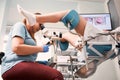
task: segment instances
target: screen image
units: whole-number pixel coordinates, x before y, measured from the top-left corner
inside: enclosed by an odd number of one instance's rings
[[[109,13],[95,13],[91,14],[93,13],[90,13],[86,14],[81,14],[79,15],[83,16],[89,23],[94,24],[92,25],[99,29],[104,30],[112,30],[111,23],[111,18]]]

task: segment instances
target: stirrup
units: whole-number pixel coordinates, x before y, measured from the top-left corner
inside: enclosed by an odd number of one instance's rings
[[[97,69],[97,65],[95,64],[99,61],[98,60],[94,60],[89,63],[88,64],[88,69],[87,71],[86,65],[82,66],[79,70],[75,72],[75,77],[86,78],[87,78],[95,73],[96,69]]]

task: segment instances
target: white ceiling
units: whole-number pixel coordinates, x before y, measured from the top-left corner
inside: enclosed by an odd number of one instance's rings
[[[101,2],[105,2],[107,0],[85,0],[88,1],[94,1]]]
[[[91,1],[100,2],[104,2],[109,0],[58,0],[61,1],[86,1],[93,2]]]

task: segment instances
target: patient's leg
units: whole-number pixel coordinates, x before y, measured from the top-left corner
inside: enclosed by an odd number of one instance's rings
[[[36,16],[32,13],[25,10],[21,7],[18,5],[17,6],[18,10],[20,14],[21,14],[26,18],[27,18],[30,25],[33,26],[36,22],[36,21],[40,23],[51,22],[56,22],[60,21],[60,20],[65,14],[69,12],[69,10],[56,12],[42,15]]]
[[[86,21],[83,17],[79,16],[79,14],[74,10],[68,10],[55,12],[47,14],[43,14],[38,16],[36,16],[33,14],[25,10],[19,6],[18,5],[18,10],[20,13],[21,14],[28,19],[29,24],[32,26],[37,22],[42,23],[40,24],[47,22],[55,23],[61,21],[65,24],[66,27],[69,22],[70,24],[70,29],[75,29],[77,33],[81,34],[83,36],[85,28],[87,22]]]

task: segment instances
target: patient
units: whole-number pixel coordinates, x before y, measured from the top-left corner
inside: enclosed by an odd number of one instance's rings
[[[61,50],[65,51],[66,49],[67,51],[68,46],[68,42],[69,42],[75,47],[79,50],[84,46],[82,45],[78,45],[75,43],[80,36],[82,40],[85,41],[91,38],[92,40],[89,41],[93,41],[93,40],[97,42],[107,42],[111,41],[112,42],[114,41],[113,38],[106,36],[99,37],[94,39],[95,35],[96,37],[98,33],[103,33],[103,31],[96,28],[85,20],[83,17],[79,16],[79,14],[74,10],[68,10],[62,11],[46,14],[39,15],[37,16],[25,10],[18,5],[18,9],[19,13],[23,15],[25,17],[26,17],[30,25],[32,26],[37,22],[41,24],[46,23],[55,23],[59,22],[59,21],[64,23],[64,24],[68,29],[69,30],[73,30],[73,29],[75,30],[77,35],[74,35],[70,33],[67,33],[63,34],[62,38],[64,38],[59,42]],[[97,52],[104,53],[111,50],[112,49],[112,45],[106,44],[108,45],[100,46],[95,46],[93,47],[99,51]],[[79,72],[80,76],[81,77],[85,77],[85,78],[89,76],[93,72],[95,72],[95,70],[91,71],[91,73],[87,73],[90,72],[84,67],[82,71]],[[97,54],[93,51],[87,48],[88,53],[92,55],[96,55]],[[96,67],[93,63],[96,63],[96,61],[92,61],[94,62],[92,63],[90,63],[90,65],[93,64],[93,68],[95,67],[96,69]]]

